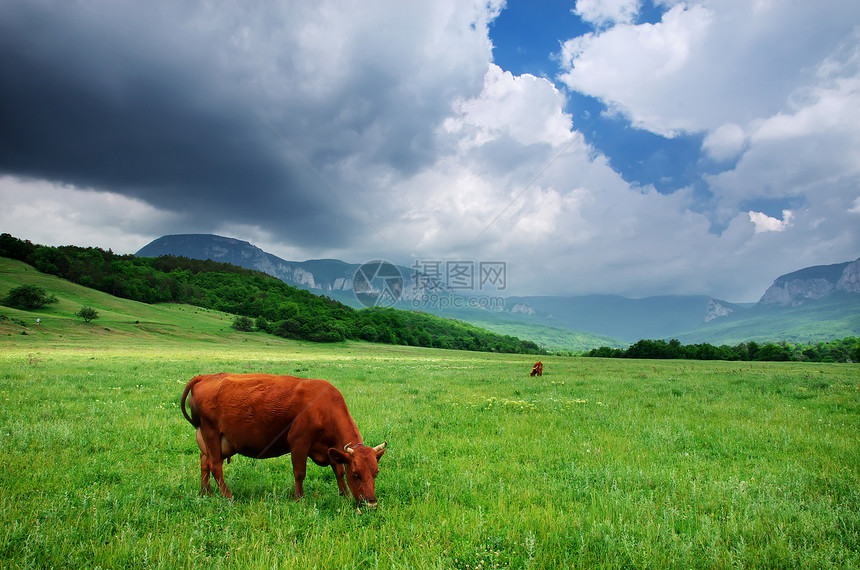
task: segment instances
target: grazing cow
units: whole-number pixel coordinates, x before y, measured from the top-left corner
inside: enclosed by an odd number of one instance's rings
[[[542,376],[543,368],[542,362],[538,361],[534,365],[532,370],[530,376]]]
[[[181,401],[182,414],[196,429],[196,437],[201,453],[201,482],[203,495],[211,495],[210,474],[214,475],[222,496],[233,498],[223,479],[223,461],[235,454],[256,458],[269,458],[291,453],[295,484],[295,499],[302,498],[308,456],[319,466],[331,465],[335,473],[340,494],[346,496],[350,491],[358,505],[377,506],[374,482],[379,470],[378,462],[385,450],[385,443],[375,447],[366,447],[356,425],[348,412],[342,393],[327,381],[266,374],[220,374],[195,376],[185,387]],[[186,412],[186,399],[191,413]]]

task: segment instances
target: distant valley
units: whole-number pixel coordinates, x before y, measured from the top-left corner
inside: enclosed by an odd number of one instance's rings
[[[677,338],[685,343],[735,344],[751,340],[762,341],[818,342],[849,336],[860,336],[860,263],[860,259],[839,264],[810,267],[777,277],[756,304],[735,304],[707,296],[658,296],[636,299],[612,295],[562,296],[513,296],[504,298],[504,307],[472,308],[454,291],[427,290],[413,268],[398,266],[403,282],[400,300],[393,306],[407,310],[418,310],[470,322],[489,330],[527,339],[554,350],[583,350],[597,346],[624,346],[643,338]],[[355,275],[361,265],[333,259],[298,261],[284,260],[244,241],[210,234],[184,234],[160,237],[136,252],[136,256],[153,257],[170,255],[228,263],[265,272],[291,285],[324,295],[354,307],[361,307],[353,291]],[[427,298],[433,298],[436,303],[426,303]]]

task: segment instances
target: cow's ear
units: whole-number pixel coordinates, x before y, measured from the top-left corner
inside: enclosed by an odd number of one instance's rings
[[[335,463],[346,464],[349,462],[350,456],[346,453],[335,448],[328,448],[328,454],[331,460]]]

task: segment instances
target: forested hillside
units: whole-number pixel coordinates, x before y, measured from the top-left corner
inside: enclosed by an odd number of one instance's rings
[[[298,289],[266,274],[223,263],[169,256],[146,258],[116,254],[109,250],[71,246],[52,247],[39,245],[3,233],[0,237],[0,256],[20,260],[46,273],[123,298],[149,303],[171,302],[188,304],[226,312],[252,319],[257,328],[283,337],[323,342],[335,342],[347,339],[360,339],[382,343],[469,350],[517,353],[540,353],[536,343],[489,332],[469,324],[426,314],[390,309],[354,309],[333,300]]]

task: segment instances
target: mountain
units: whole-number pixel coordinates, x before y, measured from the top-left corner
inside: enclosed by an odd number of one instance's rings
[[[182,256],[193,259],[217,261],[263,272],[279,279],[290,285],[324,295],[355,308],[363,306],[354,293],[354,280],[357,272],[363,265],[334,259],[321,259],[301,261],[289,261],[268,253],[246,241],[210,234],[181,234],[164,236],[149,243],[133,255],[140,257],[158,257],[164,255]],[[403,280],[400,297],[402,308],[423,294],[423,289],[413,285],[411,277],[414,272],[410,267],[395,266]]]
[[[142,257],[155,257],[169,255],[222,262],[261,271],[280,279],[290,285],[324,295],[355,308],[363,307],[353,289],[356,272],[363,266],[332,259],[300,261],[288,261],[266,252],[246,241],[209,234],[164,235],[141,248],[135,255]],[[422,283],[427,279],[413,279],[415,271],[412,267],[395,266],[403,279],[399,301],[392,306],[399,309],[424,312],[468,322],[500,334],[507,334],[535,342],[541,346],[559,350],[581,351],[600,346],[625,346],[624,342],[607,336],[575,331],[566,327],[529,321],[514,313],[468,307],[468,298],[444,290],[426,289]]]
[[[506,309],[512,313],[526,314],[542,324],[612,337],[631,343],[643,338],[661,338],[673,336],[679,332],[694,329],[738,311],[745,310],[743,306],[705,296],[658,296],[634,299],[613,295],[588,295],[572,297],[534,296],[530,297],[507,297]]]
[[[753,307],[727,316],[717,322],[679,333],[676,337],[683,342],[708,342],[712,344],[734,344],[750,340],[770,342],[783,341],[799,343],[816,343],[849,336],[860,336],[860,258],[852,262],[808,267],[778,277]]]
[[[760,300],[758,304],[771,305],[778,305],[784,307],[795,307],[809,301],[823,298],[837,292],[852,293],[860,293],[860,258],[852,262],[809,267],[778,277],[766,291]]]
[[[809,299],[795,306],[785,306],[775,303],[758,303],[748,309],[688,331],[680,331],[674,336],[685,344],[706,342],[716,345],[722,344],[733,345],[751,340],[762,342],[776,342],[783,341],[795,343],[811,344],[860,335],[860,294],[836,291],[818,299]]]
[[[348,292],[353,305],[356,301],[352,293],[353,277],[359,265],[332,259],[310,260],[301,262],[287,261],[266,252],[248,242],[232,238],[208,234],[182,234],[178,235],[166,235],[151,242],[134,254],[139,257],[158,257],[164,255],[179,256],[196,259],[217,261],[264,272],[296,287],[341,297],[338,293]]]
[[[771,341],[816,342],[860,334],[860,263],[859,259],[852,262],[806,268],[778,277],[758,302],[752,305],[731,303],[708,296],[658,296],[635,299],[612,295],[560,296],[511,296],[492,306],[468,301],[484,300],[447,290],[425,289],[422,283],[428,281],[411,267],[396,266],[402,278],[397,309],[420,311],[470,322],[492,331],[528,339],[550,348],[564,350],[583,350],[598,346],[623,346],[644,338],[677,338],[686,343],[736,344],[750,340]],[[354,307],[362,307],[354,290],[356,273],[362,265],[331,259],[300,261],[287,261],[268,253],[245,241],[207,234],[165,236],[155,240],[137,252],[137,256],[173,255],[224,262],[265,272],[291,285],[322,294]]]
[[[636,299],[607,295],[595,295],[575,297],[508,297],[508,310],[529,316],[545,325],[572,329],[615,338],[631,343],[644,338],[677,338],[685,343],[737,344],[751,340],[767,342],[786,341],[798,343],[814,343],[850,336],[860,336],[860,259],[850,262],[806,268],[778,277],[755,305],[730,303],[706,296],[665,296]]]

